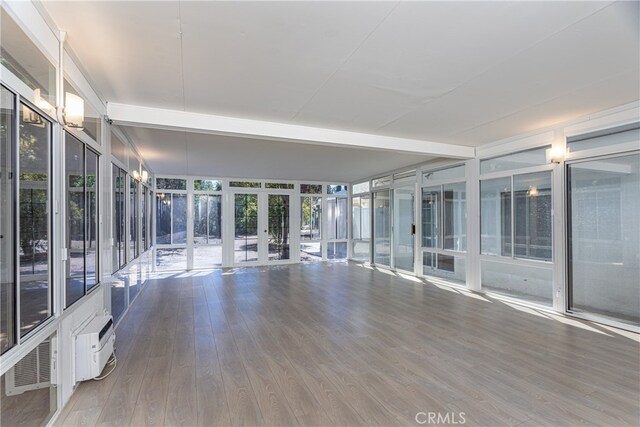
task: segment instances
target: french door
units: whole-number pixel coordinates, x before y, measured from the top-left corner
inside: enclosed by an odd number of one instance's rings
[[[234,256],[233,261],[235,265],[258,265],[272,263],[285,263],[291,260],[291,247],[292,201],[293,193],[279,192],[260,192],[245,191],[233,193],[234,213]]]
[[[393,267],[398,270],[402,270],[410,272],[414,271],[415,224],[414,216],[415,214],[415,191],[413,185],[409,187],[397,188],[393,190],[393,228],[394,234],[393,245],[394,263]]]

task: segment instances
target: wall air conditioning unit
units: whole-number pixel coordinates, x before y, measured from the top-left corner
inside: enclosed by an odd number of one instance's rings
[[[114,351],[115,347],[115,335],[113,321],[111,315],[101,315],[94,318],[76,335],[75,346],[75,363],[76,373],[75,378],[76,382],[92,379],[98,377],[104,368]]]
[[[36,347],[7,371],[5,385],[5,396],[19,395],[25,392],[50,387],[51,379],[54,375],[52,372],[52,346],[55,345],[55,341],[51,339],[47,339]]]

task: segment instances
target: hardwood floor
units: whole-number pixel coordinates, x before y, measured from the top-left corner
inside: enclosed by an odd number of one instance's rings
[[[610,426],[640,424],[640,347],[637,335],[526,308],[465,291],[399,277],[350,263],[318,263],[287,266],[181,273],[150,281],[116,332],[118,364],[115,372],[104,380],[82,383],[59,418],[57,425],[275,425],[279,426],[300,425],[417,425],[415,417],[425,422],[433,412],[432,421],[465,420],[467,425],[597,425]]]

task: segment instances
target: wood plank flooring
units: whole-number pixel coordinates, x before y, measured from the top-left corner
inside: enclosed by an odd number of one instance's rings
[[[461,290],[446,288],[395,276],[351,263],[318,263],[287,266],[179,273],[150,281],[116,331],[118,364],[113,374],[102,381],[82,382],[58,419],[57,425],[129,425],[294,426],[417,425],[415,415],[420,412],[460,417],[462,412],[467,425],[497,426],[560,425],[596,425],[609,426],[640,425],[640,348],[637,335],[619,332],[614,329],[525,308]]]

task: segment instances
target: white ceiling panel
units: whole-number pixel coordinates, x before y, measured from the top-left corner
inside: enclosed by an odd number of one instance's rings
[[[223,136],[136,127],[123,127],[122,128],[131,140],[135,141],[140,153],[156,174],[165,174],[216,177],[259,178],[350,182],[382,172],[432,160],[432,157],[412,154],[404,154],[381,151],[330,147],[314,145]]]

